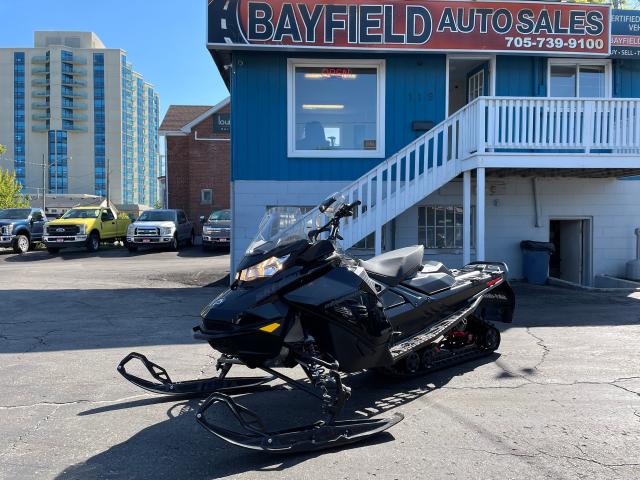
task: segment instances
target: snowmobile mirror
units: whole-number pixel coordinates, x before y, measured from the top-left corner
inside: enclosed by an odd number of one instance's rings
[[[336,195],[334,194],[333,194],[322,202],[318,207],[321,213],[325,213],[333,203],[335,203],[336,199]]]

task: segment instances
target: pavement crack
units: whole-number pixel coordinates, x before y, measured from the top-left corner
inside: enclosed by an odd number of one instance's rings
[[[626,467],[638,466],[640,463],[607,463],[588,457],[583,452],[583,456],[576,456],[556,454],[551,454],[540,449],[536,449],[538,453],[506,452],[498,452],[490,450],[471,448],[461,448],[462,450],[483,453],[496,456],[509,456],[516,457],[535,458],[541,456],[545,456],[556,459],[577,460],[592,463],[605,468]],[[577,448],[582,452],[582,451],[578,446]]]
[[[537,364],[533,368],[534,370],[539,371],[539,367],[541,367],[546,358],[546,356],[550,353],[550,349],[546,345],[544,340],[540,337],[536,335],[531,331],[531,327],[526,327],[526,333],[536,340],[537,345],[542,348],[542,354],[540,359]]]
[[[48,414],[37,422],[32,429],[22,433],[0,456],[1,458],[13,452],[18,448],[20,444],[27,444],[26,439],[29,435],[36,432],[40,427],[43,423],[48,422],[53,415],[60,409],[62,405],[56,405],[54,409]]]
[[[0,411],[4,410],[21,409],[45,406],[53,406],[60,407],[69,405],[86,404],[95,404],[116,403],[149,396],[149,394],[141,394],[137,395],[110,400],[100,400],[82,399],[63,402],[47,401],[30,404],[4,405],[0,405]]]
[[[639,466],[640,463],[608,463],[604,462],[585,456],[576,456],[556,454],[552,454],[538,449],[538,452],[543,455],[556,459],[562,459],[575,460],[593,463],[602,467],[609,468],[622,467]]]

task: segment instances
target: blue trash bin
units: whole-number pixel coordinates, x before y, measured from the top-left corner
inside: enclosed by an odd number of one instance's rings
[[[547,283],[549,275],[549,266],[550,256],[555,252],[555,247],[553,243],[547,242],[540,242],[527,240],[521,242],[520,246],[523,254],[523,273],[527,282],[532,284],[543,285]]]

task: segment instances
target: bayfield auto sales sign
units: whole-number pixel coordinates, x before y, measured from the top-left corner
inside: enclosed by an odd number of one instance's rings
[[[298,1],[268,0],[211,0],[209,4],[209,44],[222,48],[245,47],[329,48],[347,50],[369,49],[392,50],[459,51],[550,53],[554,52],[608,55],[609,51],[609,7],[597,5],[527,2],[474,2],[389,0],[381,3],[360,0]]]

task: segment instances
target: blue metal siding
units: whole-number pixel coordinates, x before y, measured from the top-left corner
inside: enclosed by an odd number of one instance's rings
[[[497,56],[496,61],[496,96],[527,96],[531,97],[540,96],[546,96],[546,78],[547,74],[546,65],[546,58],[542,57],[524,56]]]
[[[613,60],[613,96],[617,98],[640,98],[640,61],[632,60]]]
[[[374,167],[381,159],[342,158],[287,158],[287,54],[271,53],[238,52],[234,55],[233,64],[231,112],[232,118],[232,180],[315,180],[320,181],[353,180]],[[386,62],[386,100],[385,140],[386,156],[390,156],[421,134],[412,130],[412,120],[430,120],[438,124],[445,116],[445,55],[403,55],[383,55],[370,58],[384,58]],[[319,55],[291,55],[297,58],[323,58]],[[349,55],[333,55],[327,58],[349,58]]]

